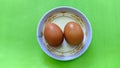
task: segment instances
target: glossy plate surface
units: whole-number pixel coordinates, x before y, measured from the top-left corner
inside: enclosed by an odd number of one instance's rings
[[[80,56],[86,51],[90,44],[92,37],[92,31],[90,23],[86,16],[80,11],[76,9],[71,7],[67,7],[63,6],[64,7],[58,7],[51,10],[46,13],[41,19],[38,25],[37,34],[37,38],[40,45],[40,46],[45,53],[49,56],[57,60],[65,61],[74,59]],[[62,46],[56,47],[52,47],[49,45],[47,43],[44,38],[44,33],[43,35],[45,25],[47,24],[45,23],[54,23],[58,25],[62,30],[64,33],[64,26],[69,22],[72,21],[79,23],[80,27],[81,26],[84,33],[84,38],[82,43],[77,46],[72,46],[68,44],[65,40],[65,38],[62,44],[60,45]]]

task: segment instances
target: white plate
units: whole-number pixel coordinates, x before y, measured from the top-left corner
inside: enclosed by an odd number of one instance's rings
[[[45,53],[49,56],[55,59],[63,61],[71,60],[76,58],[80,56],[86,51],[90,44],[92,37],[92,32],[90,23],[84,14],[78,10],[70,7],[61,6],[63,7],[58,7],[53,9],[49,11],[43,16],[38,25],[37,34],[37,38],[40,45],[40,46]],[[48,45],[44,38],[44,33],[43,35],[44,28],[46,24],[47,23],[49,22],[57,24],[62,30],[64,33],[64,27],[68,22],[72,21],[79,23],[82,28],[82,29],[84,33],[84,38],[82,43],[77,46],[72,46],[67,43],[65,39],[64,40],[62,44],[60,45],[62,46],[57,47],[53,47]]]

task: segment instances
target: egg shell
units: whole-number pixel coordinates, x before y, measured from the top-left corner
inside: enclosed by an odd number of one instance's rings
[[[64,35],[67,42],[72,45],[80,45],[78,44],[82,43],[84,36],[84,35],[83,31],[81,27],[78,23],[74,22],[68,22],[65,27],[64,30]]]
[[[44,30],[44,37],[47,43],[51,46],[57,47],[58,46],[62,43],[63,39],[63,33],[59,26],[55,25],[57,24],[51,23],[47,23]]]

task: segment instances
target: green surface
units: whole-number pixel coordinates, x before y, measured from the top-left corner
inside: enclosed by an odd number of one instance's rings
[[[0,68],[68,68],[95,68],[120,68],[120,19],[120,0],[0,0]],[[93,36],[91,44],[87,52],[80,57],[72,61],[64,62],[58,61],[51,58],[46,55],[40,48],[36,38],[36,31],[38,23],[40,19],[43,15],[44,13],[53,8],[60,6],[70,6],[80,10],[87,16],[90,21],[92,26]]]

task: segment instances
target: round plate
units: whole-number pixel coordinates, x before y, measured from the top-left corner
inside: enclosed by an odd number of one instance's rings
[[[40,46],[45,53],[49,56],[57,60],[65,61],[74,59],[82,55],[88,48],[90,44],[92,37],[92,31],[90,23],[86,16],[80,11],[74,8],[70,7],[62,6],[63,7],[58,7],[51,10],[46,13],[41,19],[38,25],[37,32],[37,38],[40,45]],[[43,31],[44,33],[44,28],[47,22],[48,23],[54,23],[58,25],[62,30],[64,33],[64,27],[68,22],[72,21],[73,21],[77,23],[81,26],[84,33],[84,38],[81,44],[77,45],[78,46],[73,46],[68,44],[65,39],[64,39],[62,44],[58,47],[53,47],[51,46],[45,41]]]

